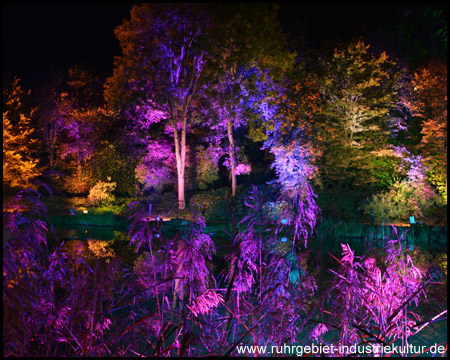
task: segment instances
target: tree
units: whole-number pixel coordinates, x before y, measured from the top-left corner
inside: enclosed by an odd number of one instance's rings
[[[36,158],[32,147],[38,142],[33,138],[35,130],[31,124],[35,109],[26,109],[24,105],[25,97],[30,94],[30,91],[26,92],[22,90],[19,78],[14,78],[11,89],[4,92],[3,132],[3,183],[11,187],[29,187],[33,185],[29,181],[41,174],[41,170],[38,166],[39,161]]]
[[[324,102],[322,114],[327,145],[321,168],[330,178],[338,182],[338,189],[342,189],[342,184],[346,180],[360,186],[374,183],[373,169],[369,166],[373,158],[379,155],[379,150],[384,149],[389,140],[388,121],[390,112],[393,108],[396,93],[395,88],[396,74],[393,63],[384,52],[377,56],[368,53],[369,46],[361,41],[349,45],[344,51],[336,49],[330,61],[326,64],[322,87],[322,94]]]
[[[39,117],[43,139],[47,149],[50,170],[54,168],[56,160],[56,156],[58,151],[62,133],[71,108],[70,101],[66,92],[59,93],[47,91],[46,93],[46,97],[41,100],[39,111]]]
[[[418,116],[422,119],[422,138],[420,146],[422,154],[424,155],[426,162],[431,168],[429,179],[437,188],[442,195],[446,205],[447,199],[447,65],[439,61],[433,61],[426,66],[418,70],[415,74],[412,82],[415,91],[417,95],[415,105],[418,110]]]
[[[280,80],[282,73],[292,66],[295,54],[286,51],[277,15],[277,7],[267,4],[218,4],[215,10],[212,54],[211,81],[214,85],[213,94],[214,104],[217,114],[218,126],[225,130],[228,141],[228,162],[231,176],[232,188],[232,196],[236,195],[236,147],[234,129],[248,124],[250,115],[246,112],[251,105],[256,106],[261,103],[261,97],[267,100],[273,87],[267,85],[274,79]]]
[[[65,123],[71,108],[71,103],[67,91],[66,76],[63,71],[56,71],[49,74],[50,79],[49,83],[41,84],[37,92],[36,103],[37,101],[37,114],[39,127],[38,130],[45,146],[46,154],[48,157],[48,164],[50,169],[54,169],[58,159],[57,155]]]
[[[122,49],[122,55],[115,59],[114,75],[107,80],[105,95],[108,102],[114,106],[121,102],[117,99],[124,96],[130,104],[125,114],[135,116],[140,127],[148,128],[151,124],[165,120],[169,131],[173,133],[177,169],[178,209],[185,209],[185,194],[186,140],[191,111],[201,85],[201,77],[206,60],[206,55],[203,44],[206,38],[209,19],[203,7],[195,4],[144,4],[132,7],[130,20],[125,20],[123,24],[116,28],[115,33]]]
[[[307,239],[312,232],[319,217],[320,210],[316,203],[316,196],[310,183],[318,174],[316,160],[321,153],[317,145],[321,140],[317,138],[314,122],[315,117],[319,110],[318,105],[320,100],[317,83],[308,75],[304,71],[301,65],[290,81],[286,82],[285,91],[277,96],[276,100],[271,109],[267,107],[262,118],[266,118],[266,132],[267,136],[263,147],[269,149],[274,156],[273,167],[278,178],[273,182],[278,185],[280,190],[279,202],[285,204],[278,218],[278,224],[282,228],[289,223],[293,226],[293,251],[295,244],[295,240],[302,236],[307,247]]]
[[[382,24],[380,28],[368,35],[373,38],[372,42],[380,45],[399,61],[404,61],[410,69],[415,70],[427,63],[430,59],[435,58],[447,59],[447,12],[445,3],[416,3],[412,4],[403,3],[402,8],[388,24]]]
[[[65,162],[63,167],[71,172],[65,179],[64,187],[71,192],[80,193],[87,192],[89,185],[93,185],[95,181],[92,177],[94,172],[92,168],[94,158],[101,145],[101,141],[106,138],[107,131],[104,125],[112,114],[105,108],[103,98],[100,90],[103,85],[100,75],[80,67],[74,67],[67,70],[61,92],[56,99],[43,114],[51,117],[42,120],[48,122],[52,121],[51,115],[55,117],[56,127],[53,133],[49,134],[48,141],[58,141],[57,150],[57,160]]]

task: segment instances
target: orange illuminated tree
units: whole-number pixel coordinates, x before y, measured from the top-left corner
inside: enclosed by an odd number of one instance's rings
[[[19,79],[14,78],[11,89],[4,92],[3,131],[3,184],[12,188],[19,187],[32,187],[31,180],[42,173],[38,166],[39,161],[36,158],[32,147],[38,142],[33,137],[34,133],[34,129],[31,124],[32,118],[34,113],[34,109],[27,109],[24,104],[25,98],[31,91],[25,92],[21,87]]]
[[[416,72],[412,81],[413,86],[416,94],[416,100],[414,106],[417,111],[416,115],[422,118],[422,140],[420,145],[422,153],[426,159],[425,163],[430,167],[429,180],[437,189],[443,197],[446,205],[447,199],[447,65],[439,61],[433,61]]]

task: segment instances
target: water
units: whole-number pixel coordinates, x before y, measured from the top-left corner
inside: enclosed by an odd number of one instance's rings
[[[127,268],[139,276],[137,281],[142,284],[152,282],[153,278],[148,274],[148,270],[143,259],[149,259],[149,252],[142,249],[136,254],[134,245],[130,246],[127,234],[127,230],[122,227],[116,229],[109,227],[78,225],[71,228],[66,227],[57,229],[57,235],[60,240],[66,240],[67,249],[78,249],[83,248],[84,254],[92,260],[110,257],[120,258],[122,269]],[[324,232],[317,234],[309,243],[308,248],[314,250],[321,250],[322,258],[327,260],[321,263],[323,269],[337,264],[327,255],[328,251],[339,258],[341,250],[340,243],[348,243],[356,253],[362,255],[366,249],[384,245],[385,240],[394,237],[393,229],[388,227],[363,227],[346,234],[337,227],[330,232]],[[414,235],[409,231],[405,236],[409,244],[418,249],[422,249],[434,253],[445,253],[447,248],[446,239],[442,241],[447,228],[425,227],[415,228]],[[224,224],[208,224],[204,233],[211,233],[218,251],[213,261],[215,265],[214,274],[219,274],[221,269],[225,268],[226,264],[223,258],[228,254],[226,245],[231,245],[231,241],[226,232],[231,233],[231,226]],[[410,344],[417,347],[425,346],[428,348],[436,344],[446,343],[447,325],[446,320],[439,320],[427,326],[410,340]],[[182,234],[189,223],[178,220],[163,223],[161,242],[168,241],[178,232]],[[442,310],[433,299],[428,299],[423,307],[415,310],[424,320],[428,320]],[[291,243],[282,244],[280,239],[280,248],[284,247],[287,255],[291,248]],[[397,235],[401,236],[407,229],[399,228]],[[147,309],[140,313],[136,310],[141,316],[145,316]],[[440,294],[434,295],[444,297],[446,302],[446,295]],[[334,333],[330,332],[329,337],[330,342]],[[154,293],[149,292],[150,298],[154,297]],[[154,252],[159,248],[156,242]],[[108,266],[108,262],[103,262],[104,266]],[[395,345],[402,345],[396,341]],[[430,356],[429,353],[422,356]],[[104,273],[108,273],[107,268]],[[446,315],[442,317],[446,319]]]

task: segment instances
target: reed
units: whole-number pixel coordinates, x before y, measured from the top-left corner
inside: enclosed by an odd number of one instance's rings
[[[234,222],[224,232],[218,227],[208,227],[199,213],[175,232],[160,231],[153,222],[142,221],[142,215],[149,212],[147,204],[135,207],[132,217],[134,224],[128,236],[122,232],[116,241],[70,241],[48,245],[45,207],[35,192],[21,193],[13,200],[24,211],[4,213],[3,283],[4,289],[3,356],[215,356],[238,355],[238,345],[308,345],[313,341],[325,344],[404,343],[419,340],[436,342],[446,330],[446,274],[443,270],[444,257],[438,254],[428,257],[417,244],[411,249],[411,241],[420,242],[430,241],[426,228],[417,229],[416,235],[394,226],[373,227],[373,243],[369,242],[367,225],[323,219],[315,228],[306,248],[297,240],[297,247],[290,238],[286,252],[278,247],[280,241],[274,228],[266,228],[260,195],[254,187],[245,202],[249,210],[240,223]],[[212,232],[220,232],[223,247],[215,254]],[[358,251],[343,236],[362,237]],[[379,248],[375,241],[383,233],[384,247]],[[224,267],[213,272],[213,264],[220,260]],[[130,236],[134,241],[129,247]]]

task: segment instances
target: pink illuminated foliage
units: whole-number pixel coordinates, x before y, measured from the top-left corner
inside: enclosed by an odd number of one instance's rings
[[[151,220],[151,205],[143,202],[134,204],[130,237],[142,254],[134,264],[133,274],[123,267],[105,243],[72,241],[63,248],[61,244],[50,250],[45,246],[48,226],[41,220],[47,211],[36,191],[22,191],[10,202],[9,207],[13,212],[4,212],[4,305],[6,309],[4,327],[4,353],[9,355],[58,354],[105,356],[119,354],[230,355],[242,339],[281,346],[287,342],[304,341],[305,331],[310,333],[309,338],[324,343],[351,345],[367,338],[378,344],[386,344],[394,340],[406,342],[430,322],[422,323],[415,308],[424,300],[426,285],[430,282],[428,273],[413,262],[413,254],[406,246],[403,233],[387,241],[383,259],[372,254],[359,258],[349,245],[343,243],[339,269],[331,269],[333,280],[329,291],[330,301],[326,312],[316,299],[318,286],[308,266],[309,253],[296,248],[293,253],[284,254],[272,246],[274,233],[265,229],[267,220],[263,211],[264,199],[255,186],[245,201],[249,213],[234,231],[235,253],[226,258],[231,269],[224,289],[221,281],[216,281],[211,266],[215,261],[216,250],[210,234],[205,233],[206,224],[202,215],[194,211],[194,220],[185,230],[169,239],[162,237],[160,220]],[[148,348],[148,340],[159,344],[153,348]],[[320,321],[313,319],[320,310]],[[200,344],[195,340],[198,336],[203,340]],[[172,305],[169,298],[171,291],[173,295]],[[152,248],[157,246],[159,250],[153,253]],[[117,314],[120,308],[125,316]],[[294,275],[294,264],[298,273]]]
[[[386,345],[392,340],[401,339],[404,345],[420,323],[420,317],[414,309],[425,296],[425,287],[429,282],[426,273],[414,264],[404,239],[405,233],[398,235],[397,229],[393,226],[395,239],[388,240],[385,250],[383,264],[380,264],[378,259],[370,256],[360,257],[356,256],[348,244],[341,244],[342,250],[342,257],[339,261],[341,267],[336,271],[329,269],[334,276],[334,282],[331,289],[333,316],[332,323],[339,328],[339,343],[349,345],[359,342],[361,334],[366,334],[376,343]],[[314,330],[312,336],[316,336],[318,330]],[[324,327],[319,333],[323,335]]]
[[[305,345],[410,344],[415,335],[447,311],[430,296],[429,285],[447,287],[445,257],[441,255],[439,267],[431,268],[429,254],[408,242],[413,229],[422,232],[425,226],[412,228],[400,235],[393,225],[392,236],[383,239],[385,247],[365,249],[362,255],[354,245],[340,244],[341,256],[329,254],[336,263],[329,270],[321,255],[323,238],[317,229],[323,212],[318,206],[317,186],[326,177],[325,194],[346,196],[354,185],[374,193],[376,171],[381,167],[377,153],[390,159],[384,193],[373,194],[360,208],[374,220],[407,220],[411,214],[421,220],[443,202],[430,184],[430,176],[446,188],[446,66],[420,70],[411,78],[401,78],[393,61],[384,52],[375,57],[362,40],[304,67],[305,54],[299,54],[293,75],[294,53],[286,50],[275,4],[173,4],[171,3],[133,5],[130,16],[114,30],[123,52],[114,62],[114,73],[105,84],[106,108],[102,98],[102,86],[95,76],[77,67],[70,69],[63,87],[52,89],[39,110],[41,131],[50,168],[61,167],[68,174],[64,189],[69,192],[88,193],[87,204],[94,207],[117,199],[112,194],[121,179],[109,177],[111,169],[119,168],[135,180],[138,194],[127,210],[129,232],[114,231],[114,242],[93,240],[93,226],[84,225],[61,243],[47,216],[47,209],[39,192],[25,188],[3,204],[3,356],[235,356],[237,345]],[[185,187],[189,190],[193,177],[201,190],[215,187],[220,180],[218,167],[224,165],[230,171],[232,199],[222,190],[187,192],[193,206],[188,210],[175,212],[182,219],[162,219],[159,212],[175,186],[179,196],[173,208],[185,210]],[[268,184],[252,185],[241,205],[236,178],[260,169],[254,143],[263,143],[273,174],[267,165],[264,175],[274,176]],[[204,217],[214,207],[221,209],[231,222],[228,238]],[[70,209],[70,221],[95,217]],[[206,210],[195,203],[196,196],[212,206]],[[438,307],[441,313],[427,322],[425,316]]]
[[[105,94],[110,104],[121,104],[123,96],[128,100],[127,111],[128,118],[138,120],[133,126],[145,127],[163,120],[167,121],[167,127],[173,134],[177,172],[178,198],[178,209],[185,209],[185,194],[186,143],[188,128],[202,82],[202,74],[206,61],[206,54],[203,45],[208,33],[209,20],[205,13],[206,9],[194,4],[185,4],[181,6],[170,4],[144,4],[133,6],[130,19],[114,30],[122,48],[122,56],[117,59],[113,76],[107,81]]]
[[[144,188],[152,188],[158,192],[162,192],[165,185],[169,185],[175,183],[176,176],[175,159],[175,155],[172,149],[172,145],[162,139],[160,140],[150,140],[147,142],[146,151],[140,162],[135,168],[136,179],[143,184]]]
[[[174,275],[177,279],[174,290],[181,299],[186,291],[189,295],[189,303],[192,303],[193,299],[201,295],[206,296],[205,292],[210,288],[210,284],[214,285],[215,281],[206,263],[212,261],[212,257],[216,252],[214,243],[209,235],[204,233],[206,225],[204,218],[201,214],[194,211],[194,220],[188,228],[185,235],[175,241],[176,248],[175,252]]]
[[[5,312],[3,331],[3,356],[32,356],[39,354],[50,356],[60,353],[70,354],[76,356],[91,354],[102,355],[106,352],[104,345],[108,329],[112,325],[111,316],[102,311],[103,301],[112,301],[112,292],[119,275],[116,260],[103,258],[91,259],[82,243],[74,243],[72,248],[59,243],[55,246],[47,241],[48,232],[53,230],[47,223],[47,211],[40,194],[35,191],[25,189],[16,194],[8,204],[11,211],[4,211],[3,220],[4,233],[3,254],[3,304]],[[107,260],[109,264],[108,275],[101,269]],[[85,346],[80,344],[85,338]]]

